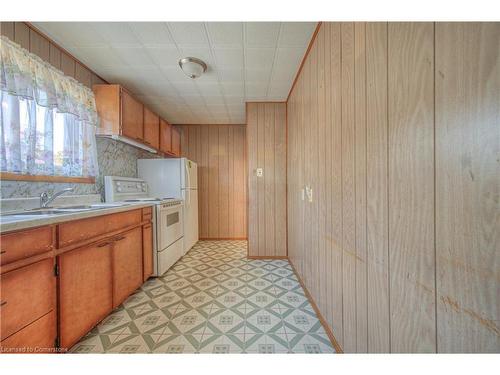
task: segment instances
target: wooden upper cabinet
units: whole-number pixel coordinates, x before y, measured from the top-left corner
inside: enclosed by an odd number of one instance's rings
[[[113,288],[112,273],[112,241],[107,240],[101,243],[75,249],[59,256],[59,309],[60,343],[61,347],[68,348],[74,344],[112,311],[112,292]]]
[[[171,153],[175,156],[180,156],[181,154],[181,141],[180,132],[176,127],[172,127],[172,144]]]
[[[121,115],[122,135],[126,136],[137,141],[143,141],[144,135],[143,133],[144,125],[143,104],[135,99],[133,96],[126,91],[122,89],[121,94]]]
[[[160,118],[160,150],[164,153],[170,154],[172,149],[172,128],[170,124],[164,120]]]
[[[159,149],[159,145],[160,141],[159,137],[160,135],[160,119],[158,115],[151,111],[146,107],[144,107],[144,135],[143,140],[147,145],[156,149]]]
[[[136,99],[127,91],[119,85],[101,84],[97,84],[92,86],[95,96],[95,101],[100,123],[97,133],[99,135],[115,135],[124,136],[139,142],[144,143],[144,105]]]

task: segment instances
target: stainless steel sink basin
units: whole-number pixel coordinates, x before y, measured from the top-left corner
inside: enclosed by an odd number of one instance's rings
[[[1,215],[2,217],[5,216],[37,216],[46,215],[63,214],[67,213],[66,211],[62,211],[57,209],[39,209],[37,210],[20,212],[6,213]]]
[[[17,217],[20,218],[25,218],[41,216],[48,215],[60,215],[72,213],[110,208],[117,207],[121,207],[125,204],[101,203],[97,203],[95,204],[83,205],[79,205],[60,207],[40,208],[36,208],[24,211],[5,213],[0,215],[0,217],[8,217],[14,219]]]

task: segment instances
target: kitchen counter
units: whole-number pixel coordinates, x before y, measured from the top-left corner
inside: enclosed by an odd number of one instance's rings
[[[115,213],[152,206],[155,204],[151,202],[132,202],[125,205],[116,207],[88,209],[80,211],[74,211],[66,213],[40,215],[36,216],[27,216],[23,217],[15,216],[0,216],[0,233],[6,233],[12,231],[36,227],[46,225],[93,217]]]

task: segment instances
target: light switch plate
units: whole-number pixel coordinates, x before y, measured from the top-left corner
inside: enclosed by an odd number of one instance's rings
[[[258,177],[262,177],[263,175],[263,168],[257,168],[256,171],[256,176]]]

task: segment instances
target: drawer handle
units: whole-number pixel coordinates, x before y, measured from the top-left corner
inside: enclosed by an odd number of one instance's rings
[[[0,255],[2,255],[6,253],[8,251],[4,250],[1,250],[0,253]]]
[[[115,238],[114,241],[120,241],[125,239],[127,237],[123,236],[121,237]]]
[[[1,307],[7,304],[7,301],[1,301],[0,303],[0,307]]]
[[[110,242],[105,242],[100,244],[99,243],[98,247],[103,247],[108,245],[112,243]]]

